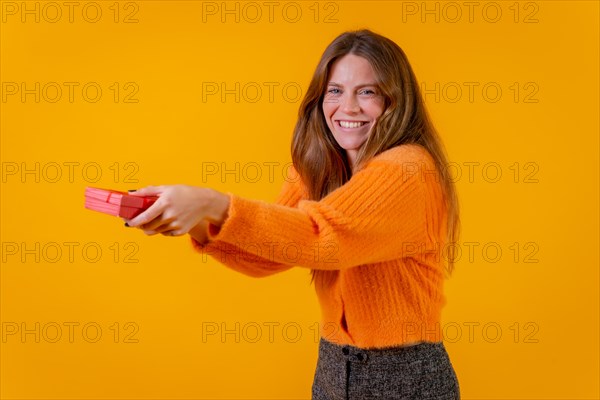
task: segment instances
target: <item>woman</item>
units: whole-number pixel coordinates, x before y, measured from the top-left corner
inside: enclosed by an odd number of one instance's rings
[[[263,277],[298,266],[310,269],[322,310],[322,334],[312,390],[313,399],[460,399],[458,380],[442,341],[440,322],[444,300],[443,279],[453,270],[451,244],[457,241],[459,220],[457,198],[453,184],[444,167],[447,163],[443,147],[427,114],[416,78],[403,51],[391,40],[367,30],[341,34],[327,48],[321,58],[300,108],[292,145],[293,168],[275,204],[241,198],[233,194],[183,185],[148,187],[134,193],[141,195],[159,195],[156,204],[126,224],[145,230],[146,234],[180,235],[189,234],[195,248],[213,256],[231,268],[251,276]]]

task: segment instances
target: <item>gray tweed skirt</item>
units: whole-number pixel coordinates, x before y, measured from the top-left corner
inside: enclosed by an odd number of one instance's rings
[[[380,349],[363,349],[348,345],[339,345],[320,338],[318,360],[312,387],[312,400],[367,400],[372,399],[459,400],[460,396],[459,383],[443,342],[423,342],[415,345],[403,347],[391,347]]]

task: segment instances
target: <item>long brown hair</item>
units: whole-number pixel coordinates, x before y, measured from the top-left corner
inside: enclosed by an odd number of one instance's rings
[[[457,242],[459,233],[459,210],[456,189],[447,169],[447,159],[443,145],[427,112],[416,77],[403,50],[391,40],[369,30],[348,31],[338,36],[325,50],[318,64],[300,107],[292,141],[292,158],[294,166],[306,186],[310,200],[319,200],[349,180],[353,172],[344,149],[340,147],[328,128],[322,108],[332,64],[338,59],[348,54],[359,56],[368,60],[378,79],[378,86],[385,100],[383,113],[375,122],[369,136],[358,152],[354,169],[357,171],[376,155],[396,146],[412,143],[425,147],[434,159],[441,179],[441,183],[448,212],[447,231],[447,242],[443,250],[448,276],[452,272],[454,265],[454,246]],[[312,281],[327,281],[336,275],[338,271],[312,270]]]

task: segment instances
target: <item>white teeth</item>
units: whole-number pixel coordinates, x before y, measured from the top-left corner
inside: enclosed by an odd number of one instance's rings
[[[367,123],[365,122],[353,122],[343,121],[339,121],[341,127],[346,128],[357,128]]]

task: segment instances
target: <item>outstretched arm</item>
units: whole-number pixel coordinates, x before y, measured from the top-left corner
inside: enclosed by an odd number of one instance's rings
[[[177,190],[167,187],[152,207],[132,220],[132,226],[139,226],[160,233],[172,231],[179,235],[183,230],[187,233],[205,217],[209,222],[207,231],[209,242],[219,241],[240,248],[259,257],[269,254],[268,260],[278,265],[296,265],[313,269],[337,270],[406,257],[418,257],[421,253],[439,250],[445,238],[444,231],[445,209],[440,181],[433,159],[425,149],[418,145],[403,145],[386,151],[375,157],[346,183],[319,201],[299,200],[297,208],[247,199],[231,194],[222,194],[209,189],[195,188],[184,198],[176,197]]]
[[[375,157],[361,170],[355,173],[350,180],[319,201],[300,200],[297,209],[231,195],[228,217],[221,226],[210,224],[208,230],[209,238],[237,245],[252,244],[247,250],[256,254],[270,254],[274,262],[288,263],[291,258],[295,265],[312,269],[337,270],[368,264],[384,262],[406,257],[418,257],[425,253],[438,251],[444,243],[445,236],[444,225],[446,213],[439,176],[433,159],[423,147],[416,145],[403,145],[384,152]]]

